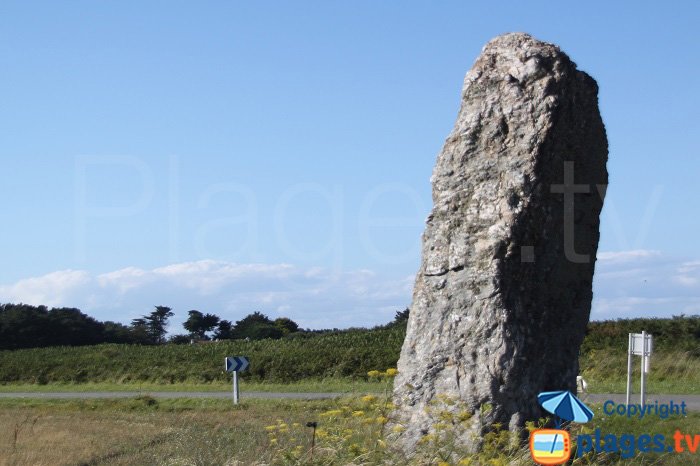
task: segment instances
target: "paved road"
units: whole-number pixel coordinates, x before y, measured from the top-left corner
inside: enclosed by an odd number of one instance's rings
[[[53,399],[88,399],[111,398],[128,398],[147,395],[157,398],[231,398],[231,392],[132,392],[34,392],[0,393],[0,398],[30,398]],[[241,392],[241,398],[283,399],[325,399],[343,396],[343,393],[285,393],[263,392]],[[672,401],[677,404],[685,402],[687,409],[691,411],[700,411],[700,395],[647,395],[647,404],[654,404],[657,400],[660,404]],[[588,402],[600,403],[611,400],[618,404],[625,404],[625,394],[586,394],[580,397],[583,401]],[[634,404],[639,403],[639,395],[637,394],[630,400]]]

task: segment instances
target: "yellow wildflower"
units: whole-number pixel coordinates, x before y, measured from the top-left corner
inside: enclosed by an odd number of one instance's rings
[[[361,417],[365,415],[364,411],[360,410],[356,410],[358,411],[353,411],[352,414],[353,417]]]
[[[398,374],[398,370],[394,368],[390,368],[386,370],[386,375],[389,377],[394,377]]]

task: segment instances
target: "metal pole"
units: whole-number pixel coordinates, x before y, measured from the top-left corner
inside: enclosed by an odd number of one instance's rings
[[[646,377],[645,370],[646,366],[647,350],[647,335],[644,330],[642,333],[642,352],[641,375],[640,401],[643,410],[645,403]]]
[[[237,371],[233,371],[233,403],[238,405],[239,401],[239,392],[238,379],[238,375]]]
[[[650,359],[652,351],[652,335],[648,334],[647,335],[647,339],[648,343],[649,344],[645,343],[645,347],[647,354],[645,369],[646,374],[649,374],[650,368]]]
[[[630,405],[631,385],[632,363],[632,356],[633,334],[629,332],[628,343],[628,353],[627,374],[627,378],[626,401],[626,405],[628,406]]]

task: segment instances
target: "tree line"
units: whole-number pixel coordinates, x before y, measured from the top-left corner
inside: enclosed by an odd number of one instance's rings
[[[213,314],[192,310],[188,312],[188,317],[183,326],[186,332],[167,337],[167,325],[174,313],[170,307],[159,305],[153,311],[131,321],[129,325],[111,321],[100,321],[85,314],[76,308],[52,308],[22,304],[0,304],[0,350],[57,346],[79,346],[109,343],[143,344],[186,343],[193,341],[240,339],[248,339],[255,340],[268,338],[277,339],[299,332],[301,328],[292,320],[283,316],[273,320],[259,312],[255,312],[234,323]]]
[[[167,336],[167,325],[174,313],[169,306],[155,306],[153,311],[131,321],[129,325],[111,321],[102,322],[85,314],[76,308],[51,308],[21,304],[0,304],[0,350],[60,346],[80,346],[110,343],[153,345],[167,343],[189,343],[193,341],[244,339],[256,340],[265,339],[305,339],[321,334],[350,332],[357,329],[334,329],[318,330],[300,329],[297,323],[286,317],[271,319],[259,312],[254,312],[235,322],[223,319],[214,314],[191,310],[183,325],[184,333]],[[589,322],[582,352],[616,346],[626,348],[628,333],[646,331],[654,335],[656,346],[661,349],[666,347],[685,350],[696,356],[700,356],[700,316],[680,316],[669,318],[639,318]],[[410,310],[397,311],[394,320],[378,328],[405,327]]]

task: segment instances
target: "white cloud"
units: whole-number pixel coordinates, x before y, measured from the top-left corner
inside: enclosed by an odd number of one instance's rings
[[[141,269],[133,267],[127,268],[108,273],[102,274],[96,277],[98,284],[103,288],[108,288],[112,287],[117,290],[122,294],[139,287],[145,286],[152,279],[147,272]]]
[[[0,286],[0,302],[22,302],[39,305],[77,307],[99,319],[125,322],[151,311],[154,305],[170,305],[176,313],[172,328],[174,332],[182,331],[179,325],[191,308],[213,313],[233,321],[258,310],[272,317],[288,316],[304,327],[323,328],[376,325],[389,322],[397,311],[409,306],[415,276],[387,277],[370,270],[333,270],[317,267],[302,268],[288,264],[240,264],[209,260],[167,265],[151,269],[131,267],[100,274],[91,274],[85,271],[65,270]],[[596,268],[591,319],[648,316],[667,316],[700,313],[700,261],[667,257],[657,251],[600,252]]]
[[[681,273],[695,273],[700,272],[700,261],[693,261],[689,262],[686,262],[682,263],[678,270]]]
[[[680,265],[674,278],[681,286],[695,288],[700,286],[700,261],[694,261],[690,262],[686,262]]]
[[[318,328],[325,327],[370,326],[388,322],[393,316],[393,312],[404,308],[410,302],[410,290],[404,286],[403,279],[395,280],[379,277],[370,270],[336,271],[317,267],[305,269],[286,264],[237,264],[219,261],[204,260],[169,265],[148,270],[132,267],[95,275],[82,271],[60,271],[0,287],[0,302],[16,302],[77,307],[99,319],[126,322],[149,311],[156,305],[170,305],[176,313],[173,331],[180,332],[179,323],[190,309],[212,312],[226,319],[237,320],[254,311],[260,311],[273,317],[288,316],[304,327]]]
[[[694,287],[700,284],[700,279],[686,275],[679,275],[675,277],[676,280],[680,285],[690,287]]]
[[[591,318],[596,320],[646,316],[665,317],[682,314],[696,314],[700,308],[700,261],[689,261],[666,256],[657,251],[635,250],[633,251],[609,252],[599,253],[594,280],[594,298],[592,307]]]
[[[597,259],[602,262],[619,264],[621,263],[638,262],[649,259],[657,258],[661,256],[660,251],[650,250],[630,250],[628,251],[602,252],[597,253]]]
[[[22,302],[27,304],[38,305],[56,306],[63,305],[82,289],[91,285],[92,279],[86,271],[64,270],[50,273],[43,276],[25,279],[10,285],[0,286],[0,296],[4,302]]]

